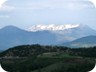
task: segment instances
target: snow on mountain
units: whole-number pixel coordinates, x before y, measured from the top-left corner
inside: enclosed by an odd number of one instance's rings
[[[30,30],[26,31],[27,30],[23,30],[14,26],[7,26],[1,29],[0,30],[0,49],[5,49],[15,46],[19,45],[34,44],[49,45],[54,45],[61,44],[67,42],[68,42],[84,37],[92,35],[96,36],[96,31],[89,27],[89,26],[82,24],[72,24],[60,25],[56,25],[52,24],[50,25],[38,25],[30,27]],[[50,30],[51,31],[46,31],[46,30]],[[29,31],[31,32],[28,32]]]
[[[33,32],[45,30],[55,31],[58,30],[63,30],[67,29],[76,28],[80,26],[80,24],[70,24],[58,25],[52,24],[48,25],[41,24],[37,25],[34,25],[28,28],[27,31],[33,31]]]

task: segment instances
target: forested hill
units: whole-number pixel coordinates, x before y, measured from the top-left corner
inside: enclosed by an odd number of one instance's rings
[[[37,56],[44,53],[54,52],[58,54],[62,53],[72,55],[86,57],[96,57],[96,47],[84,48],[77,48],[79,49],[75,48],[70,48],[62,46],[42,46],[37,44],[35,45],[27,45],[17,46],[9,49],[0,53],[0,57],[24,57]]]
[[[96,47],[86,48],[70,48],[62,46],[43,46],[36,44],[38,45],[27,45],[17,46],[9,49],[0,53],[0,61],[3,68],[4,69],[7,71],[12,72],[87,72],[93,69],[95,65],[96,61],[95,62],[96,56]]]

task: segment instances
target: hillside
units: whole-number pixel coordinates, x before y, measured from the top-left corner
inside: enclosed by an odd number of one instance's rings
[[[36,32],[29,32],[18,28],[13,26],[8,26],[6,27],[5,27],[1,29],[0,30],[0,50],[4,50],[14,46],[20,45],[33,44],[43,44],[44,45],[49,44],[47,45],[51,44],[55,44],[56,41],[57,43],[55,34],[52,33],[48,31],[42,31],[38,32],[40,31]]]
[[[38,55],[44,53],[52,52],[55,53],[53,52],[57,53],[55,52],[59,53],[63,53],[67,54],[65,53],[70,54],[82,56],[85,55],[86,57],[86,55],[89,57],[93,56],[91,57],[96,57],[95,50],[96,52],[96,47],[84,48],[79,48],[75,49],[77,48],[72,48],[72,49],[67,47],[61,46],[44,46],[36,44],[37,45],[27,45],[17,46],[4,51],[0,53],[0,57],[11,57],[9,56],[14,57],[29,57],[34,55]]]
[[[74,48],[78,47],[76,48],[81,47],[91,47],[96,46],[96,36],[87,36],[85,37],[84,37],[77,39],[73,41],[62,44],[62,45],[70,47],[74,47],[72,48],[76,47]]]
[[[7,50],[0,53],[0,61],[2,66],[6,71],[15,72],[85,72],[89,71],[94,68],[95,64],[96,52],[96,47],[90,48],[85,48],[73,49],[61,46],[49,46],[33,45],[25,45],[21,46],[17,46],[13,48],[11,48]]]

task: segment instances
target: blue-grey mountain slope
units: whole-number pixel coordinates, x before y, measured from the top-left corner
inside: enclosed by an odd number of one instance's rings
[[[41,44],[45,44],[43,45],[48,44],[52,44],[56,42],[55,39],[56,41],[55,37],[56,39],[55,35],[47,31],[43,31],[39,32],[40,31],[36,32],[30,32],[23,30],[20,29],[16,27],[12,26],[8,26],[3,28],[0,30],[0,48],[1,50],[11,47],[19,45],[30,44],[38,44],[36,43]]]
[[[84,25],[81,24],[81,25],[75,28],[71,28],[60,31],[56,31],[55,33],[59,36],[57,36],[60,41],[64,42],[68,42],[69,40],[69,42],[79,38],[91,35],[96,35],[96,31],[89,27],[90,26]]]
[[[74,28],[70,28],[62,30],[54,30],[56,31],[48,30],[41,30],[33,32],[31,31],[23,30],[14,26],[7,26],[1,29],[0,30],[0,50],[2,50],[15,46],[19,45],[34,44],[49,45],[56,45],[60,44],[64,42],[64,43],[67,42],[72,41],[79,38],[91,35],[96,35],[96,31],[85,25],[81,25],[79,26]]]
[[[96,46],[96,36],[85,36],[87,37],[83,37],[70,42],[64,43],[62,45],[69,47],[75,48],[74,47],[76,48],[81,47],[91,47]]]

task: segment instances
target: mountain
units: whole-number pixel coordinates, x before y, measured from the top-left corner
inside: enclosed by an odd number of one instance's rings
[[[55,45],[60,44],[64,42],[67,42],[72,41],[79,38],[86,36],[92,35],[96,35],[96,31],[85,25],[79,24],[73,24],[75,25],[71,24],[67,24],[69,25],[62,25],[58,26],[60,25],[56,26],[54,24],[52,28],[54,29],[48,28],[53,25],[49,25],[47,29],[46,29],[47,25],[45,25],[46,27],[45,26],[44,30],[41,30],[43,26],[42,25],[40,29],[36,31],[37,30],[33,31],[30,31],[21,29],[14,26],[7,26],[1,29],[0,30],[0,50],[2,50],[15,46],[19,45],[34,44],[49,45]]]
[[[52,32],[54,34],[56,34],[57,40],[57,41],[62,43],[63,42],[67,42],[72,41],[79,38],[91,35],[96,35],[96,31],[89,27],[89,26],[82,24],[67,24],[61,25],[52,24],[48,25],[38,25],[32,26],[27,29],[27,31],[31,32],[42,31],[46,31],[44,30]]]
[[[76,47],[74,48],[79,47],[91,47],[96,46],[96,36],[85,36],[87,37],[83,37],[70,42],[64,43],[62,45],[70,47]]]
[[[56,39],[55,34],[53,34],[47,31],[42,31],[38,32],[40,31],[34,32],[29,32],[18,28],[13,26],[7,26],[1,29],[0,30],[0,49],[3,50],[7,48],[19,45],[30,44],[38,44],[36,43],[41,44],[52,44],[56,42],[56,41],[55,37]]]
[[[20,43],[22,44],[24,43],[21,43],[21,39],[25,38],[24,37],[24,35],[25,37],[27,32],[16,27],[12,26],[7,26],[3,28],[0,30],[0,49],[2,49],[2,50],[6,48],[11,47],[17,45],[21,44]]]

